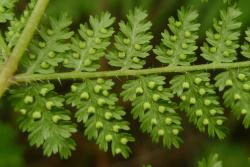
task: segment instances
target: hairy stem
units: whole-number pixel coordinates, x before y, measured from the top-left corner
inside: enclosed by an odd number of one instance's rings
[[[89,72],[77,72],[77,71],[61,73],[45,74],[21,74],[17,75],[13,78],[13,82],[27,82],[41,80],[51,80],[72,79],[84,79],[89,78],[108,77],[129,76],[135,76],[152,74],[167,73],[178,73],[191,71],[208,70],[223,69],[236,68],[249,67],[250,65],[250,61],[244,61],[242,62],[228,63],[224,63],[214,64],[216,63],[198,65],[188,66],[171,66],[155,68],[148,69],[134,70],[121,70],[111,71]]]
[[[2,69],[1,73],[0,74],[0,97],[2,97],[4,93],[8,88],[10,86],[10,82],[12,78],[18,67],[19,63],[20,60],[28,45],[32,38],[34,33],[47,6],[49,2],[49,0],[38,0],[36,5],[24,29],[18,41],[13,50]]]

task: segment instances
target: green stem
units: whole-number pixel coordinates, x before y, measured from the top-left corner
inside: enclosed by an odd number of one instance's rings
[[[38,1],[26,25],[18,41],[13,50],[2,69],[1,73],[0,74],[0,96],[1,98],[6,90],[7,90],[11,83],[11,80],[18,67],[19,63],[19,62],[29,43],[30,42],[43,14],[49,2],[49,0],[38,0]]]
[[[26,82],[44,80],[52,80],[73,79],[84,79],[88,78],[109,77],[130,76],[149,75],[149,74],[170,73],[179,73],[191,71],[208,70],[224,69],[235,68],[249,67],[250,65],[250,61],[246,61],[242,62],[226,63],[214,64],[216,63],[198,65],[188,66],[171,66],[155,68],[150,69],[130,70],[120,70],[112,71],[90,72],[76,72],[78,71],[60,73],[46,74],[20,74],[15,76],[13,80],[15,82]]]

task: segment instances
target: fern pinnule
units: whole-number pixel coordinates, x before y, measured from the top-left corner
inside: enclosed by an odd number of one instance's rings
[[[99,60],[101,57],[105,55],[105,51],[110,44],[109,40],[114,32],[113,29],[112,25],[114,22],[114,17],[111,17],[110,13],[107,12],[105,13],[100,14],[100,16],[90,16],[89,22],[89,26],[88,24],[82,24],[80,25],[80,29],[78,30],[79,34],[80,35],[75,35],[72,39],[71,52],[66,55],[64,63],[64,66],[68,68],[73,69],[76,71],[95,71],[100,67]]]
[[[197,32],[199,29],[200,25],[201,24],[197,23],[198,13],[197,11],[190,8],[189,9],[181,8],[178,12],[178,20],[175,20],[174,17],[170,17],[168,26],[171,32],[170,32],[166,30],[162,33],[162,43],[154,49],[154,53],[158,56],[155,57],[161,62],[165,64],[171,65],[189,65],[197,59],[195,55],[195,51],[198,47],[196,45],[196,40],[198,37]]]
[[[152,48],[151,44],[150,46],[150,41],[153,37],[150,32],[150,29],[152,25],[150,21],[147,21],[147,13],[141,9],[139,8],[135,8],[134,10],[129,12],[127,16],[127,22],[122,21],[119,23],[120,31],[115,37],[115,42],[114,44],[115,48],[110,51],[106,56],[106,57],[109,62],[109,64],[115,67],[119,67],[123,69],[138,69],[142,68],[145,63],[145,58],[150,55],[148,53]]]
[[[0,3],[0,23],[4,23],[8,21],[13,19],[14,15],[14,10],[13,12],[15,5],[15,3],[18,1],[16,0],[1,0]]]
[[[27,132],[30,143],[30,145],[34,145],[37,147],[42,147],[45,155],[50,156],[53,154],[59,153],[61,157],[66,159],[71,155],[71,151],[75,149],[75,142],[71,137],[72,133],[76,132],[76,126],[71,122],[70,113],[68,110],[63,107],[64,98],[58,95],[54,90],[54,85],[50,84],[38,84],[34,83],[30,85],[25,85],[15,89],[10,92],[12,95],[10,99],[15,107],[15,110],[21,113],[18,121],[23,132]]]
[[[71,38],[74,33],[68,29],[72,22],[65,14],[63,14],[57,18],[49,18],[50,25],[45,27],[46,26],[40,26],[38,33],[38,37],[33,39],[30,44],[29,49],[26,53],[22,61],[22,64],[26,70],[26,73],[30,74],[37,73],[46,74],[55,72],[56,68],[60,63],[64,61],[63,55],[70,49],[70,44],[66,41]]]
[[[250,89],[250,70],[247,68],[244,69],[240,69],[230,70],[223,72],[219,74],[215,77],[216,82],[215,84],[219,89],[220,91],[224,91],[224,96],[223,94],[224,102],[226,107],[230,107],[232,111],[238,120],[242,115],[244,118],[243,123],[246,129],[250,126],[250,103],[249,105],[250,95],[249,93]]]
[[[250,58],[250,28],[248,28],[245,33],[246,34],[245,41],[244,45],[241,46],[242,52],[241,53],[244,57],[249,58]]]
[[[36,2],[36,0],[31,0],[28,4],[26,8],[23,12],[23,14],[18,18],[19,17],[15,17],[10,21],[10,25],[8,26],[8,30],[5,34],[6,36],[6,40],[8,43],[8,48],[11,49],[15,46],[16,43],[20,36],[21,32],[24,28],[27,22],[29,17],[30,17],[32,11],[35,6]]]
[[[71,87],[71,93],[67,93],[67,103],[68,103],[77,108],[76,117],[78,122],[82,122],[85,126],[85,130],[84,134],[90,140],[95,139],[101,150],[107,151],[108,149],[109,143],[111,143],[112,153],[113,155],[122,154],[124,158],[128,158],[131,151],[127,144],[132,141],[135,141],[131,134],[127,133],[130,128],[128,122],[123,120],[125,113],[121,107],[117,106],[117,98],[115,94],[110,92],[114,83],[110,80],[104,80],[100,78],[96,80],[86,80],[81,83],[74,83]]]
[[[231,6],[226,9],[227,10],[222,10],[220,13],[220,20],[218,20],[214,19],[214,25],[213,23],[214,31],[210,30],[206,32],[206,37],[207,35],[206,41],[203,46],[204,47],[201,47],[202,52],[201,56],[207,60],[216,63],[227,62],[231,62],[237,59],[237,54],[236,49],[240,46],[238,43],[239,38],[240,34],[240,30],[241,22],[238,21],[239,17],[241,14],[240,10],[235,6]]]
[[[179,135],[182,130],[181,119],[175,110],[177,106],[171,101],[172,95],[169,89],[162,87],[165,83],[165,77],[161,76],[153,75],[151,76],[139,77],[138,79],[130,80],[123,85],[123,91],[121,94],[126,101],[131,101],[133,107],[131,112],[134,118],[138,119],[140,123],[140,129],[144,132],[149,133],[154,143],[155,142],[159,142],[162,138],[162,142],[164,146],[169,148],[173,146],[178,147],[182,141]]]
[[[180,109],[186,112],[190,122],[193,122],[201,132],[207,131],[209,135],[213,137],[216,136],[221,139],[225,138],[227,132],[227,128],[223,125],[226,119],[223,115],[223,109],[220,105],[218,97],[215,92],[214,87],[210,82],[209,73],[201,72],[194,72],[192,73],[187,73],[184,75],[178,75],[173,78],[170,82],[171,88],[175,94],[180,97],[181,101],[180,105]]]

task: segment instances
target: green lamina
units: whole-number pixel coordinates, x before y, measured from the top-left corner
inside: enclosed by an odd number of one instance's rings
[[[241,46],[242,50],[242,52],[241,52],[244,57],[249,58],[250,58],[250,28],[248,28],[247,32],[246,30],[246,35],[245,40],[246,40],[244,44],[244,45]]]
[[[197,32],[199,28],[200,24],[197,23],[198,13],[198,12],[192,9],[186,9],[182,8],[182,9],[178,11],[178,20],[176,20],[172,17],[169,18],[169,22],[168,27],[170,30],[170,32],[166,30],[162,33],[162,43],[154,49],[154,51],[157,56],[156,58],[161,62],[165,64],[172,65],[188,65],[196,60],[195,51],[198,47],[196,45],[196,40],[198,37]]]
[[[85,126],[85,130],[84,134],[90,140],[96,140],[96,142],[102,150],[107,151],[110,143],[111,143],[111,149],[113,155],[122,154],[124,158],[128,158],[131,151],[127,144],[130,142],[135,141],[131,134],[127,133],[130,128],[128,122],[124,120],[123,116],[125,115],[123,108],[116,105],[118,99],[114,93],[110,93],[111,88],[115,84],[110,80],[104,80],[100,78],[95,80],[86,80],[81,83],[76,83],[71,86],[71,93],[67,93],[67,103],[71,104],[72,106],[77,108],[76,117],[78,122],[82,122]]]
[[[151,27],[151,22],[147,21],[147,12],[142,10],[142,9],[137,8],[134,10],[129,12],[127,16],[127,22],[121,21],[119,24],[120,30],[116,36],[115,37],[115,41],[114,46],[116,47],[112,49],[106,56],[108,60],[110,65],[124,69],[138,69],[142,68],[145,63],[145,58],[150,55],[148,53],[152,48],[151,44],[150,46],[150,41],[153,37],[149,31]]]
[[[23,13],[19,18],[15,17],[12,20],[11,18],[10,25],[8,27],[8,31],[6,33],[6,40],[8,43],[8,48],[12,49],[15,45],[20,36],[21,32],[24,28],[27,23],[28,19],[29,18],[34,7],[36,3],[36,0],[31,0],[28,4],[26,8],[23,12]]]
[[[250,70],[247,68],[243,69],[231,70],[218,74],[215,78],[216,82],[215,84],[217,88],[218,87],[219,91],[224,91],[224,96],[223,94],[224,102],[224,103],[226,107],[230,107],[232,111],[235,115],[238,120],[242,115],[244,118],[243,123],[246,129],[247,128],[248,128],[250,124],[250,103],[249,105],[250,95],[249,93],[250,89]]]
[[[221,107],[213,85],[210,84],[209,73],[199,72],[192,73],[187,73],[184,75],[178,75],[173,78],[170,82],[172,86],[171,88],[176,95],[181,98],[180,109],[185,111],[188,117],[190,122],[194,123],[201,132],[207,131],[209,135],[213,137],[216,136],[221,139],[225,138],[227,130],[223,124],[226,119],[223,115],[223,108]]]
[[[22,60],[22,64],[26,70],[26,73],[31,74],[35,73],[39,73],[46,74],[55,72],[56,67],[61,63],[65,61],[64,54],[68,54],[67,52],[70,48],[71,45],[67,42],[72,36],[73,32],[69,30],[69,26],[70,26],[72,22],[67,16],[68,15],[63,14],[57,18],[50,18],[49,26],[40,26],[39,32],[36,39],[32,40],[28,50],[25,54],[24,58]]]
[[[79,35],[75,35],[72,39],[72,43],[71,48],[73,50],[66,54],[64,61],[64,65],[65,67],[73,69],[77,71],[96,71],[100,66],[99,59],[105,55],[105,51],[109,45],[110,43],[110,38],[114,32],[112,27],[111,27],[114,22],[114,17],[111,17],[110,13],[106,12],[107,13],[103,13],[99,16],[90,16],[89,22],[89,26],[88,24],[82,24],[80,25],[80,29],[78,31]]]
[[[13,19],[14,15],[14,11],[13,10],[15,6],[15,3],[18,1],[16,0],[1,0],[0,3],[0,23],[4,23],[8,21]]]
[[[128,81],[127,83],[122,86],[124,90],[121,94],[125,101],[131,101],[133,108],[131,112],[136,120],[137,118],[140,123],[140,127],[143,132],[149,133],[154,143],[155,142],[159,142],[162,138],[162,142],[164,146],[169,148],[173,146],[178,148],[182,140],[179,136],[179,134],[182,130],[181,123],[181,119],[178,115],[175,110],[176,106],[170,99],[172,95],[169,90],[163,87],[165,78],[166,77],[154,75],[156,76],[139,77],[138,79]]]
[[[201,49],[202,51],[202,57],[209,61],[216,63],[227,62],[231,62],[237,59],[237,54],[236,49],[239,48],[238,40],[240,35],[240,30],[241,22],[238,21],[238,19],[241,14],[240,10],[234,6],[230,6],[226,10],[222,10],[220,13],[220,19],[216,20],[214,20],[213,29],[206,32],[206,41]]]
[[[11,91],[11,95],[10,99],[16,111],[20,113],[20,116],[18,121],[20,127],[23,132],[27,132],[30,143],[30,145],[33,145],[37,147],[43,147],[45,156],[50,156],[53,154],[59,153],[61,157],[66,159],[71,155],[71,151],[75,149],[75,142],[71,137],[72,133],[76,132],[75,125],[71,122],[70,113],[68,110],[63,107],[64,98],[53,91],[55,85],[49,84],[31,84],[26,86],[22,86],[16,89]]]

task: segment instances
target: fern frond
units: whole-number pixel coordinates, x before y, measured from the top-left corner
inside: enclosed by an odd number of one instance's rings
[[[154,49],[154,53],[158,56],[156,58],[161,62],[166,64],[173,65],[189,65],[196,60],[195,51],[198,47],[196,45],[196,40],[198,37],[197,32],[199,28],[200,24],[197,23],[198,14],[196,10],[190,9],[192,8],[188,9],[181,8],[178,12],[178,20],[175,20],[174,17],[170,17],[168,26],[171,32],[171,34],[169,31],[165,30],[162,34],[162,43]]]
[[[71,20],[64,14],[59,17],[60,18],[54,19],[55,18],[50,18],[50,25],[49,27],[41,26],[38,32],[39,36],[36,38],[34,38],[29,47],[29,49],[22,61],[23,66],[26,68],[26,73],[30,74],[35,73],[39,73],[46,74],[55,72],[56,68],[59,64],[60,63],[64,61],[63,55],[70,49],[70,44],[65,41],[69,39],[72,37],[73,33],[69,29],[70,24],[71,26]]]
[[[239,48],[238,40],[240,35],[240,30],[241,22],[238,21],[238,19],[241,14],[240,10],[234,6],[228,7],[226,11],[224,11],[224,10],[220,12],[220,20],[214,20],[214,25],[213,23],[214,31],[210,30],[205,33],[207,37],[203,47],[201,47],[202,52],[201,56],[207,60],[215,63],[230,62],[231,62],[237,59],[237,54],[236,49]]]
[[[210,82],[209,73],[201,72],[194,72],[192,73],[187,73],[184,75],[178,75],[173,78],[170,82],[171,88],[175,94],[181,98],[180,109],[186,112],[190,122],[193,122],[201,132],[208,131],[209,136],[216,136],[222,140],[226,135],[227,129],[222,125],[227,118],[223,116],[223,109],[220,105],[213,86]]]
[[[67,94],[67,103],[68,103],[77,108],[76,117],[78,122],[84,123],[86,129],[84,133],[89,140],[95,139],[101,150],[107,151],[109,143],[111,143],[112,155],[122,154],[124,158],[128,158],[131,151],[127,144],[135,139],[128,133],[129,127],[128,122],[123,120],[125,113],[122,108],[116,105],[118,98],[117,100],[116,94],[110,92],[114,83],[110,80],[104,80],[100,78],[96,80],[86,80],[82,83],[74,84],[71,87],[72,92]]]
[[[190,122],[194,124],[201,132],[207,132],[209,136],[224,139],[228,130],[224,125],[227,119],[223,115],[224,108],[219,104],[219,93],[215,90],[223,91],[224,104],[231,109],[237,118],[244,116],[243,124],[247,129],[250,124],[250,94],[250,78],[249,61],[241,62],[233,62],[237,57],[240,22],[237,20],[241,13],[234,5],[220,12],[220,20],[214,20],[213,30],[207,31],[206,41],[201,49],[203,58],[212,64],[193,65],[198,57],[194,54],[197,48],[196,42],[198,30],[200,25],[197,21],[198,17],[198,12],[190,8],[181,8],[178,12],[178,18],[170,17],[168,26],[169,31],[165,30],[162,34],[162,42],[153,50],[158,60],[167,66],[150,69],[142,69],[152,48],[149,41],[153,38],[150,32],[151,22],[147,21],[147,12],[137,8],[128,14],[127,22],[121,21],[119,25],[120,31],[115,36],[113,46],[110,41],[114,32],[112,25],[115,19],[107,12],[97,16],[91,16],[88,23],[82,24],[75,35],[70,29],[71,21],[66,15],[62,15],[58,18],[50,18],[49,26],[39,26],[35,36],[21,61],[20,71],[25,71],[21,75],[5,77],[0,78],[0,84],[4,79],[4,84],[27,82],[32,82],[13,87],[10,98],[15,110],[19,111],[21,115],[19,119],[20,127],[23,131],[28,133],[30,144],[43,148],[44,154],[48,156],[59,153],[62,158],[68,158],[76,145],[71,136],[76,130],[76,126],[71,120],[70,113],[64,103],[69,104],[76,109],[75,117],[78,122],[84,124],[84,135],[90,140],[95,140],[101,149],[105,151],[111,150],[113,156],[120,154],[127,159],[131,151],[128,144],[135,140],[131,134],[129,124],[124,118],[126,113],[122,107],[118,105],[118,98],[116,93],[111,93],[114,82],[110,79],[103,79],[103,77],[132,76],[122,87],[121,95],[124,101],[130,101],[132,105],[131,113],[140,124],[140,129],[151,136],[153,142],[162,142],[165,147],[178,147],[182,141],[180,134],[183,130],[181,116],[176,112],[180,110],[185,112]],[[20,19],[15,18],[11,23],[4,37],[0,33],[0,70],[7,58],[13,48],[16,42],[28,19],[35,4],[36,0],[32,0]],[[80,79],[72,81],[71,92],[65,94],[65,99],[54,90],[54,84],[38,81],[52,79]],[[250,59],[250,29],[247,29],[245,44],[241,47],[243,56]],[[109,71],[98,71],[100,67],[100,60],[104,56],[110,65],[119,70]],[[215,77],[215,84],[210,80],[211,76],[206,70],[225,69]],[[211,164],[220,165],[213,156],[208,162],[204,160],[199,164],[204,165]],[[161,75],[169,73],[182,73],[169,78]],[[170,88],[165,87],[166,79],[170,81]],[[181,99],[178,105],[171,99],[177,100],[176,97]],[[9,72],[6,64],[6,70],[4,74]],[[32,83],[33,79],[39,82]]]
[[[4,23],[10,20],[12,20],[13,16],[14,18],[14,14],[13,10],[15,6],[15,2],[16,4],[17,0],[1,0],[0,3],[0,23]]]
[[[160,76],[152,76],[140,77],[134,80],[130,80],[125,84],[123,86],[124,91],[121,94],[125,101],[131,101],[133,106],[132,113],[134,118],[138,118],[140,123],[141,123],[140,127],[143,132],[149,133],[152,138],[153,142],[158,142],[162,137],[163,145],[169,148],[172,146],[179,147],[181,141],[182,141],[178,135],[182,130],[181,123],[181,119],[175,110],[176,105],[169,100],[172,98],[172,94],[170,93],[169,89],[163,87],[165,78],[166,77]]]
[[[105,51],[109,45],[110,44],[109,39],[110,41],[110,38],[114,32],[112,27],[111,27],[114,22],[114,17],[111,17],[110,13],[106,12],[107,13],[103,13],[99,16],[90,16],[89,22],[90,26],[86,24],[82,25],[80,25],[80,29],[78,30],[79,34],[73,38],[72,39],[72,47],[71,45],[72,50],[66,57],[64,62],[64,66],[68,68],[74,69],[76,71],[96,71],[100,66],[99,59],[103,56],[105,55]]]
[[[15,107],[15,110],[21,113],[19,120],[20,127],[24,132],[28,132],[28,137],[31,145],[35,145],[37,147],[43,147],[45,155],[50,156],[53,154],[59,153],[61,157],[66,159],[71,155],[71,151],[75,149],[75,142],[71,137],[72,133],[76,132],[75,125],[71,121],[70,112],[63,107],[64,98],[60,96],[55,92],[53,90],[55,85],[49,84],[33,84],[25,86],[21,86],[16,89],[11,91],[12,96],[9,98]]]
[[[115,49],[114,49],[107,54],[106,57],[108,60],[110,65],[124,69],[138,69],[142,68],[145,63],[145,58],[150,55],[149,54],[148,52],[152,49],[152,47],[149,43],[151,42],[150,41],[153,37],[149,31],[151,27],[152,23],[146,20],[147,16],[147,15],[146,11],[141,10],[143,9],[136,8],[132,13],[131,10],[127,17],[128,20],[125,24],[124,20],[119,23],[120,31],[115,37]]]

